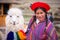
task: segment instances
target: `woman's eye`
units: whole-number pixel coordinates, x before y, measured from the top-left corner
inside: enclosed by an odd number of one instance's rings
[[[42,14],[44,12],[38,12],[40,13],[36,13],[38,14]]]
[[[38,13],[40,14],[44,13],[42,12]]]
[[[12,17],[11,15],[10,17]]]
[[[17,17],[19,17],[18,15]]]

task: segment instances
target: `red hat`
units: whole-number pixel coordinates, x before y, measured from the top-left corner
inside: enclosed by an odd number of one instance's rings
[[[39,7],[42,8],[46,9],[47,12],[50,8],[51,7],[47,4],[42,2],[36,2],[34,3],[30,6],[33,11],[37,8]]]

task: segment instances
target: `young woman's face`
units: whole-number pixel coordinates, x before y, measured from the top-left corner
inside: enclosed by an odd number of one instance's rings
[[[37,19],[40,21],[44,21],[45,19],[45,12],[43,10],[39,9],[38,9],[35,14]]]

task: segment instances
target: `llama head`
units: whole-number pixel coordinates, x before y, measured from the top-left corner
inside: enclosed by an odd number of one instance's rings
[[[16,8],[12,8],[8,10],[8,15],[6,17],[6,28],[7,32],[11,31],[16,32],[20,30],[25,30],[23,29],[24,23],[24,19],[22,13],[22,11],[20,9]]]

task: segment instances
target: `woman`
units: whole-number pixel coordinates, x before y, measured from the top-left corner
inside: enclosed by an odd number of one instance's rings
[[[27,35],[27,40],[58,40],[57,34],[55,29],[52,23],[50,23],[52,22],[48,20],[47,16],[47,12],[50,8],[48,4],[41,2],[37,2],[33,3],[30,7],[34,12],[35,14],[31,19],[28,26],[28,30],[26,31],[28,31],[26,35]]]

